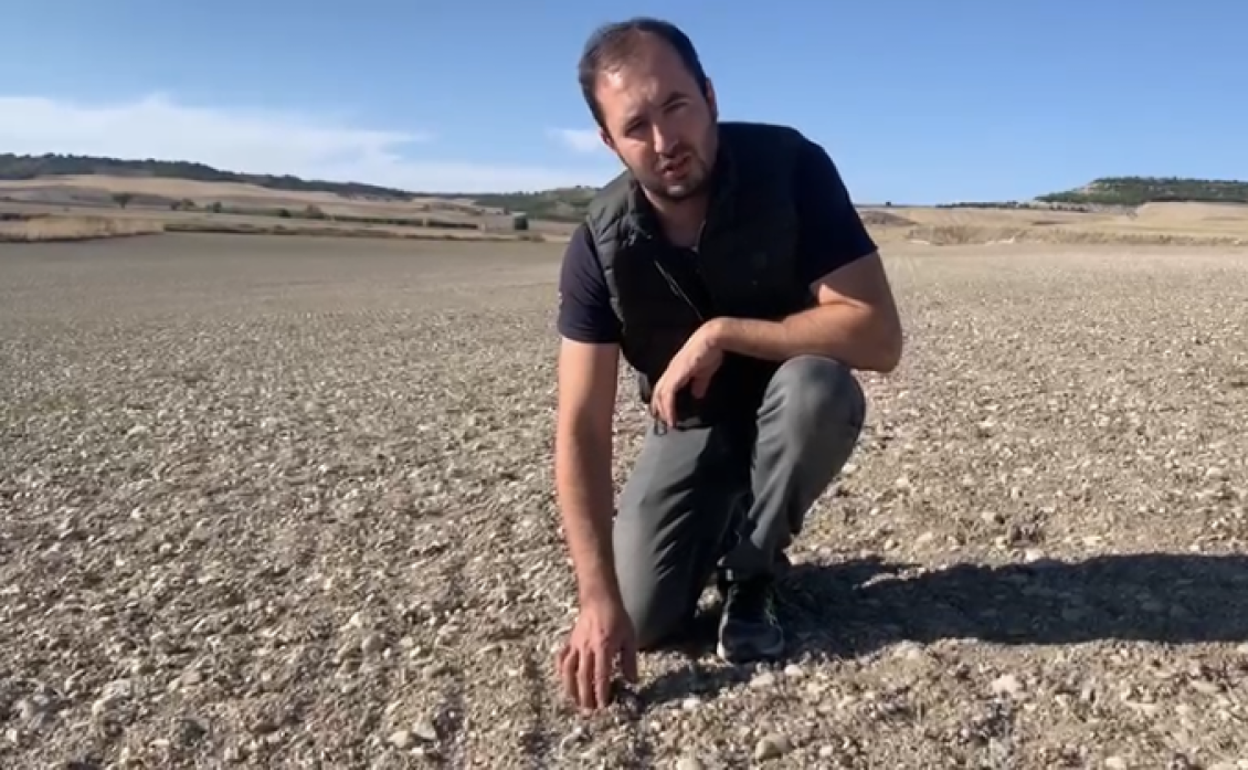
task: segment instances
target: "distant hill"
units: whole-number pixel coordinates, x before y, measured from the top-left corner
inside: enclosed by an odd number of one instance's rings
[[[597,189],[590,187],[563,188],[531,193],[466,194],[453,192],[416,192],[355,182],[347,183],[304,179],[290,175],[281,176],[224,171],[202,163],[148,159],[134,160],[92,156],[49,154],[37,156],[0,153],[0,180],[23,181],[55,176],[155,177],[206,182],[244,183],[274,190],[297,192],[325,192],[355,199],[361,198],[388,201],[406,201],[416,198],[433,197],[471,200],[478,206],[502,209],[508,212],[523,212],[533,219],[568,222],[578,222]]]
[[[1136,206],[1158,202],[1243,203],[1248,203],[1248,182],[1228,180],[1214,180],[1172,177],[1140,177],[1102,177],[1078,189],[1038,196],[1036,200],[1047,203]]]
[[[598,189],[593,187],[575,187],[548,190],[534,193],[501,193],[469,196],[477,205],[501,209],[508,213],[525,212],[531,219],[567,222],[576,222],[580,221]]]
[[[148,159],[135,160],[79,155],[46,154],[37,156],[0,153],[0,180],[23,181],[55,176],[94,175],[114,177],[150,177],[210,182],[243,183],[280,191],[333,193],[347,198],[400,202],[429,197],[470,200],[477,205],[512,213],[525,212],[532,220],[579,222],[598,188],[584,186],[523,193],[466,194],[450,192],[418,192],[356,182],[309,180],[291,175],[272,175],[224,171],[202,163]],[[1167,177],[1128,177],[1102,177],[1081,188],[1039,196],[1034,201],[1055,206],[1135,206],[1155,202],[1248,203],[1248,182]],[[942,207],[1028,207],[1027,203],[959,203],[949,203]]]
[[[172,178],[208,182],[245,183],[276,190],[303,192],[328,192],[351,198],[373,198],[385,200],[407,200],[414,197],[412,193],[397,189],[353,182],[345,183],[316,180],[305,180],[295,176],[239,173],[220,170],[204,164],[184,161],[133,160],[88,156],[48,154],[36,156],[0,153],[0,180],[28,180],[51,176],[74,175],[94,175]]]

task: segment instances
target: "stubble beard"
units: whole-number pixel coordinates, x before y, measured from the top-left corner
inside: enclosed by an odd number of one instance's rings
[[[667,202],[676,203],[698,196],[706,190],[710,176],[710,168],[700,157],[694,156],[691,160],[691,168],[688,177],[683,181],[669,184],[664,182],[661,176],[657,174],[650,176],[635,174],[643,188],[652,196]]]

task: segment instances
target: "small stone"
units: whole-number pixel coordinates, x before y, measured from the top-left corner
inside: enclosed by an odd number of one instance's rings
[[[204,736],[209,732],[207,725],[196,717],[183,717],[178,723],[176,736],[179,744],[184,746],[188,746],[194,743]]]
[[[430,719],[421,719],[413,725],[412,733],[421,740],[427,742],[436,742],[439,737],[436,727]]]
[[[676,765],[676,770],[704,770],[705,766],[703,762],[696,757],[690,756],[680,758]]]
[[[109,682],[105,685],[96,701],[92,704],[92,713],[98,716],[131,697],[133,693],[133,685],[130,679],[120,679]]]
[[[384,638],[381,634],[373,633],[364,637],[360,644],[361,651],[366,654],[374,654],[383,650],[385,646],[385,642]]]
[[[805,676],[804,670],[799,666],[795,664],[788,664],[784,670],[784,675],[789,678],[799,679]]]
[[[776,734],[770,734],[760,739],[756,746],[754,752],[755,761],[763,761],[780,757],[791,749],[791,745],[787,737]]]
[[[702,701],[696,697],[688,697],[683,700],[681,704],[681,708],[686,711],[694,711],[702,705]]]
[[[1105,760],[1105,767],[1109,770],[1128,770],[1129,765],[1126,759],[1118,756],[1111,756]]]
[[[414,744],[415,740],[414,736],[411,731],[404,729],[400,729],[391,734],[388,739],[388,742],[397,749],[404,750],[409,748]]]
[[[752,679],[749,685],[751,688],[760,689],[770,687],[775,685],[777,681],[775,674],[770,672],[765,672]]]
[[[13,709],[18,715],[20,720],[24,722],[31,722],[46,710],[46,704],[42,705],[38,703],[33,699],[22,698],[14,705]]]
[[[991,689],[994,694],[1015,696],[1022,692],[1023,686],[1020,680],[1014,675],[1007,674],[998,678],[991,683]]]
[[[1191,682],[1191,687],[1201,693],[1207,695],[1214,695],[1220,693],[1222,688],[1216,683],[1208,680],[1200,679],[1196,679]]]
[[[584,741],[587,736],[586,730],[580,726],[576,726],[566,735],[559,741],[559,752],[566,752],[574,746]]]

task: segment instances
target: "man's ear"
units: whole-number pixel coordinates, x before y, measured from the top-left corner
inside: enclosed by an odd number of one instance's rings
[[[601,127],[599,127],[598,132],[601,140],[605,146],[615,152],[615,145],[609,133]]]
[[[713,83],[709,77],[706,80],[706,90],[705,94],[709,107],[712,118],[718,120],[719,111],[716,94]]]

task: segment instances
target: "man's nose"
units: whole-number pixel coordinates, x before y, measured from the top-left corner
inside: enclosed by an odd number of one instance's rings
[[[665,120],[660,119],[652,122],[653,142],[655,152],[661,155],[667,154],[671,151],[679,144],[676,133],[667,123]]]

